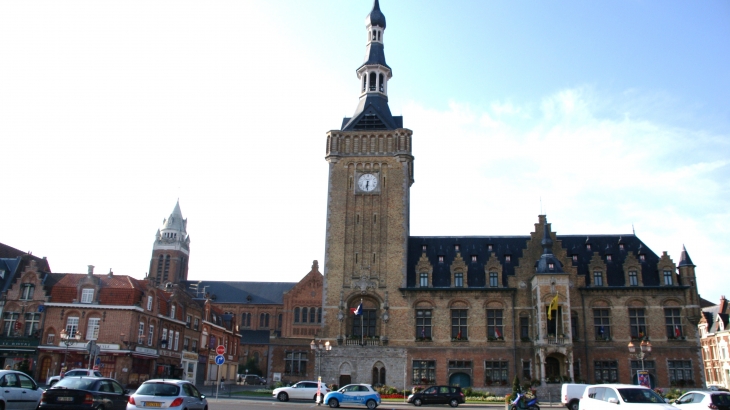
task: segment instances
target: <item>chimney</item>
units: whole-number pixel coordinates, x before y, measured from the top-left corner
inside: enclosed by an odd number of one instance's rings
[[[88,273],[86,273],[90,276],[93,275],[94,267],[94,265],[88,265]]]
[[[113,276],[113,272],[111,268],[110,269],[110,270],[107,276],[109,277],[107,278],[112,278]]]
[[[726,313],[727,303],[727,301],[724,295],[720,296],[719,311],[718,313]]]

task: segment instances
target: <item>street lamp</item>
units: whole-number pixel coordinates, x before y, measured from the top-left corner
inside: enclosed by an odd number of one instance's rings
[[[317,359],[317,370],[319,370],[314,372],[319,374],[318,380],[321,384],[321,359],[324,354],[332,349],[329,341],[325,341],[324,345],[320,339],[317,344],[313,339],[310,344],[310,349],[314,352]],[[318,388],[317,402],[319,406],[322,401],[322,395]]]
[[[62,330],[60,336],[61,334],[61,341],[66,347],[64,358],[60,375],[62,378],[65,373],[67,365],[67,359],[69,346],[74,343],[79,341],[81,338],[80,334],[77,332],[72,336],[68,334],[66,330]]]
[[[641,361],[642,367],[642,371],[646,370],[645,369],[644,364],[644,360],[647,355],[651,352],[652,347],[651,343],[647,340],[641,340],[639,352],[636,352],[636,348],[634,344],[630,341],[628,345],[628,349],[631,355],[637,358]]]

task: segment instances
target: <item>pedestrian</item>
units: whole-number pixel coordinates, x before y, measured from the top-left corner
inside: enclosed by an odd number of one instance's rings
[[[221,377],[220,384],[220,388],[221,390],[225,390],[224,384],[225,382],[225,378],[223,377]]]

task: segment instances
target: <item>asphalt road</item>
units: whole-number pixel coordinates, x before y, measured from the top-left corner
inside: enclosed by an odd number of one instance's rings
[[[208,396],[209,410],[240,410],[243,406],[248,410],[288,410],[329,410],[329,407],[323,405],[318,407],[314,402],[305,401],[298,401],[280,402],[273,399],[255,397],[247,398],[222,398],[216,399]],[[378,408],[378,410],[391,410],[398,409],[402,410],[415,408],[412,404],[391,402],[383,402]],[[499,410],[504,409],[504,404],[475,404],[469,403],[460,405],[459,408],[474,409],[480,408],[494,410]],[[425,410],[429,409],[438,410],[443,410],[452,409],[447,405],[434,405],[432,406],[423,406],[418,409]],[[367,410],[365,406],[341,407],[339,409]],[[565,408],[556,403],[551,406],[541,404],[541,408]]]

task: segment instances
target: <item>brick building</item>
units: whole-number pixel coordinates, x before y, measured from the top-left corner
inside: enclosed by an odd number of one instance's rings
[[[323,293],[323,337],[335,344],[324,365],[325,380],[341,385],[352,381],[408,387],[415,384],[447,383],[506,391],[515,375],[545,388],[562,380],[632,383],[643,363],[654,385],[669,386],[679,372],[688,385],[703,385],[696,326],[701,316],[694,266],[684,250],[677,265],[666,252],[658,255],[633,234],[556,235],[545,215],[539,215],[534,231],[524,236],[414,237],[409,234],[410,187],[414,182],[413,132],[403,127],[403,119],[392,115],[388,107],[388,82],[393,74],[384,57],[384,33],[387,23],[377,1],[366,19],[367,43],[364,63],[356,70],[361,92],[354,115],[343,120],[341,128],[326,134],[326,160],[330,163]],[[630,355],[627,346],[630,342],[649,341],[654,348],[643,362]],[[362,304],[363,314],[355,317],[351,311]]]
[[[730,332],[729,311],[728,302],[726,298],[722,296],[718,305],[711,306],[703,308],[702,317],[698,326],[700,337],[701,349],[707,386],[714,386],[730,388],[730,357],[728,347],[730,344]]]

